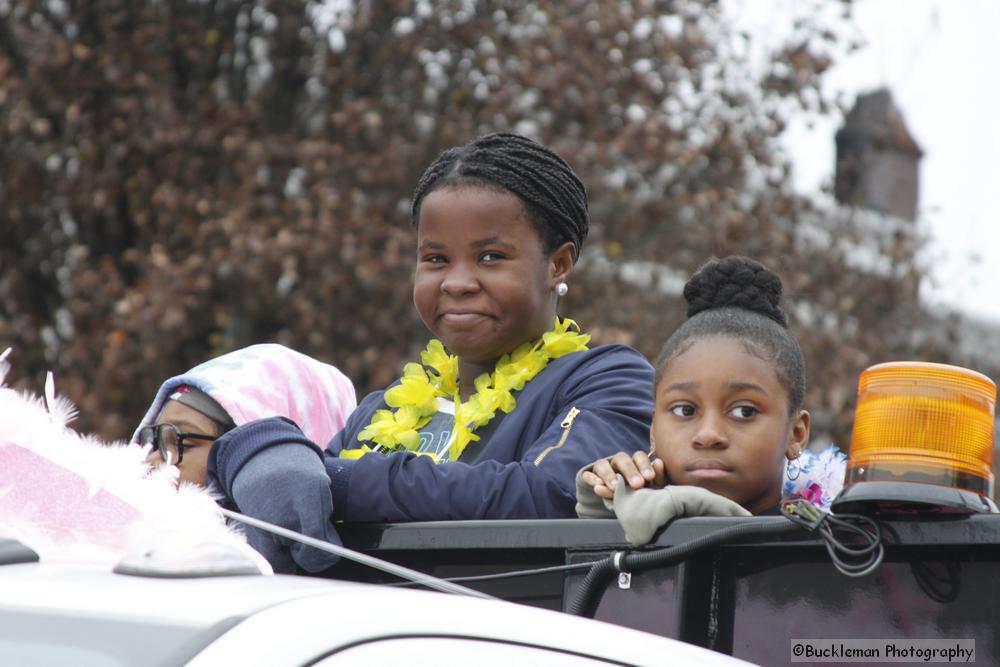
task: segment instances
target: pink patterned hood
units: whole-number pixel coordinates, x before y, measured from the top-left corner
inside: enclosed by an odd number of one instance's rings
[[[237,426],[263,418],[278,416],[286,417],[294,421],[308,438],[323,448],[344,425],[347,417],[356,406],[356,395],[351,381],[336,368],[278,344],[259,344],[228,353],[203,363],[181,375],[170,378],[163,383],[141,422],[139,427],[154,423],[171,393],[180,385],[193,386],[210,395],[228,412]],[[138,441],[138,428],[131,441]]]

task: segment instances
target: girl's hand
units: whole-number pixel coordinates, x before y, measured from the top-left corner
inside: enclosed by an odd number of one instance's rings
[[[652,457],[643,451],[638,451],[630,455],[624,452],[617,453],[610,459],[603,459],[595,463],[591,471],[584,472],[581,477],[583,481],[592,486],[595,494],[602,498],[613,499],[617,475],[621,474],[632,489],[640,489],[645,487],[660,488],[666,485],[665,466],[662,460]]]

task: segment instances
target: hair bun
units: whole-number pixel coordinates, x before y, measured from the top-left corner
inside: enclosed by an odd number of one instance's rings
[[[787,319],[781,307],[782,283],[777,275],[755,260],[742,256],[730,256],[725,258],[711,260],[698,269],[685,285],[683,293],[688,305],[687,316],[690,318],[706,310],[729,307],[740,308],[759,313],[787,327]]]

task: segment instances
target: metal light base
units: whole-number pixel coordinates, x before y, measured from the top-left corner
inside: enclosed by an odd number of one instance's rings
[[[833,513],[848,513],[884,515],[926,515],[930,514],[963,515],[998,512],[997,505],[988,497],[967,490],[914,482],[863,481],[854,483],[844,489],[831,504]]]

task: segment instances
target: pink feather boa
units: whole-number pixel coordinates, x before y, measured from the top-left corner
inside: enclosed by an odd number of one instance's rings
[[[0,536],[15,538],[38,552],[43,560],[95,562],[111,566],[133,552],[154,548],[178,558],[219,544],[243,552],[266,571],[270,568],[246,543],[242,535],[227,526],[212,496],[203,489],[188,485],[176,488],[176,468],[152,470],[145,464],[145,449],[120,443],[105,443],[94,437],[80,434],[67,426],[77,413],[71,402],[55,395],[50,374],[44,399],[8,388],[4,381],[9,368],[5,358],[10,350],[0,356],[0,499]]]

